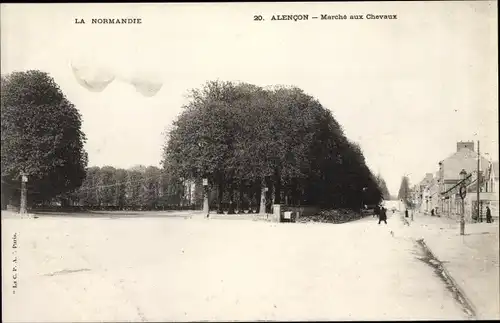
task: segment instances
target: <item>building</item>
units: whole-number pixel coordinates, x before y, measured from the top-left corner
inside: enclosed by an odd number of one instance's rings
[[[435,177],[434,175],[433,179],[428,187],[428,203],[425,204],[429,206],[429,208],[427,209],[430,214],[433,209],[437,215],[439,212],[439,205],[440,201],[439,186],[438,178],[439,172],[436,172]]]
[[[499,163],[500,162],[497,161],[490,163],[489,167],[486,173],[486,180],[484,184],[484,188],[485,192],[487,192],[496,193],[496,197],[498,202],[499,184]]]
[[[417,207],[420,212],[425,213],[429,213],[431,209],[430,198],[430,188],[433,184],[434,179],[434,175],[431,173],[426,173],[424,179],[417,185],[416,190],[417,193],[416,196]]]
[[[480,172],[479,191],[479,206],[477,200],[477,172],[472,173],[472,179],[467,188],[467,197],[465,201],[466,206],[465,215],[470,218],[473,220],[477,220],[478,208],[479,207],[479,220],[485,220],[486,206],[489,206],[493,217],[498,217],[499,186],[498,179],[498,162],[491,162],[483,172]]]
[[[439,169],[437,178],[439,195],[438,206],[439,213],[445,216],[454,217],[461,212],[461,199],[457,197],[457,185],[461,180],[460,173],[463,169],[468,174],[472,174],[477,171],[478,156],[474,149],[474,142],[463,142],[461,141],[457,143],[457,148],[456,152],[438,163]],[[480,169],[484,170],[488,168],[490,163],[486,158],[480,156]]]

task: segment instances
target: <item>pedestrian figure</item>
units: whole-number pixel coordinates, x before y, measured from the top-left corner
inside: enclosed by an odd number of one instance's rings
[[[434,209],[432,209],[431,212],[431,216],[434,216]]]
[[[387,217],[386,210],[383,206],[380,211],[379,220],[378,224],[379,224],[383,221],[386,225],[387,223]]]
[[[491,211],[488,205],[486,208],[486,222],[488,223],[492,223],[492,220]]]
[[[376,205],[374,209],[374,216],[373,214],[374,218],[376,216],[378,217],[380,213],[380,209],[379,205]]]
[[[408,209],[405,209],[405,216],[407,219],[408,215]]]

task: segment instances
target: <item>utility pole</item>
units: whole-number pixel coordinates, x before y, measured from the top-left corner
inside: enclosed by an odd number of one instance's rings
[[[459,188],[459,194],[461,199],[461,203],[460,224],[460,235],[464,235],[465,229],[465,209],[464,200],[466,196],[467,192],[467,187],[465,181],[467,177],[467,174],[464,168],[460,173],[461,182]]]
[[[465,230],[465,211],[464,198],[461,198],[461,210],[460,227],[460,235],[462,235],[463,237]]]
[[[478,146],[477,155],[478,153],[477,160],[477,178],[476,182],[477,204],[477,217],[478,221],[482,222],[482,218],[480,218],[481,214],[480,207],[480,143],[478,139]]]
[[[28,180],[27,174],[23,172],[21,172],[21,192],[20,209],[20,213],[21,215],[25,215],[27,212],[27,189],[26,184]]]

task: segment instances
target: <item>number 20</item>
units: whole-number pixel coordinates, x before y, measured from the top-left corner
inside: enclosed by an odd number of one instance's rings
[[[264,18],[260,15],[254,15],[254,21],[262,21],[263,19]]]

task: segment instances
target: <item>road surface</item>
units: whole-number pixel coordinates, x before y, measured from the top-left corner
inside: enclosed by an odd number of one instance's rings
[[[430,266],[417,258],[422,255],[416,245],[406,234],[406,228],[398,217],[389,213],[388,225],[378,225],[376,219],[371,217],[345,224],[277,224],[261,222],[178,217],[93,218],[75,217],[69,218],[41,217],[37,219],[2,219],[3,322],[159,321],[232,320],[371,320],[466,319],[464,311]],[[17,288],[13,288],[13,273],[17,273]]]

